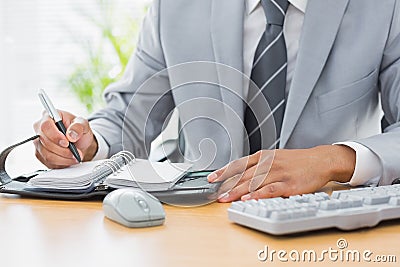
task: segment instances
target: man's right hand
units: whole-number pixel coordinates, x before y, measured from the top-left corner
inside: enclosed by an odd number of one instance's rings
[[[87,120],[83,118],[74,116],[73,114],[59,110],[59,113],[67,130],[66,136],[58,130],[53,120],[49,116],[47,112],[44,112],[42,118],[34,124],[34,130],[41,137],[34,141],[36,151],[35,156],[46,166],[53,169],[60,168],[64,168],[72,165],[78,163],[68,147],[69,142],[73,142],[77,148],[80,155],[83,161],[89,161],[93,158],[97,151],[98,145]]]

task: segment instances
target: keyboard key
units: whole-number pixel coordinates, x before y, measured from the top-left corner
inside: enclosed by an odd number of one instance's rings
[[[344,195],[340,193],[342,192],[340,191],[333,191],[330,198],[333,199],[338,199],[342,196]]]
[[[278,205],[285,204],[287,204],[286,201],[287,203],[286,199],[280,198],[280,197],[278,198],[272,198],[270,199],[271,203]]]
[[[293,219],[294,217],[299,218],[303,218],[315,216],[317,212],[317,209],[314,207],[310,208],[311,207],[307,208],[301,208],[293,212]]]
[[[267,208],[263,206],[259,206],[258,212],[258,216],[266,218],[269,217],[270,213]]]
[[[373,194],[372,196],[371,194],[369,195],[364,197],[364,204],[370,205],[374,205],[388,203],[390,198],[390,196],[384,195]]]
[[[245,206],[243,202],[239,201],[235,201],[237,202],[232,202],[231,207],[231,209],[236,210],[241,212],[245,210]]]
[[[300,208],[301,209],[296,209],[290,210],[291,214],[291,218],[296,219],[300,218],[305,217],[306,213],[305,215],[305,211]]]
[[[246,204],[245,207],[245,212],[252,215],[258,215],[258,207],[250,204]]]
[[[352,201],[348,199],[349,200],[339,200],[340,202],[340,208],[342,209],[351,208],[352,206]]]
[[[247,201],[246,202],[246,203],[252,205],[252,206],[256,206],[259,205],[258,201],[254,199],[252,199]]]
[[[288,211],[273,211],[271,214],[270,218],[273,220],[275,220],[279,221],[286,220],[291,218],[290,212]]]
[[[340,208],[340,201],[336,199],[332,199],[330,200],[326,200],[321,202],[319,207],[323,210],[334,210]]]
[[[309,207],[311,208],[307,208],[306,211],[307,216],[305,217],[311,217],[316,215],[317,213],[317,208],[313,207]]]
[[[355,196],[350,196],[349,199],[351,200],[352,206],[353,207],[361,207],[363,204],[363,199],[361,197]]]
[[[340,195],[339,199],[341,202],[341,208],[342,208],[361,207],[363,203],[363,198],[358,196],[345,195],[343,194],[341,195]]]
[[[296,195],[294,196],[290,196],[289,199],[292,200],[299,202],[303,201],[302,200],[302,197],[300,195]]]
[[[389,201],[389,204],[393,206],[399,206],[400,204],[400,197],[391,197]]]
[[[323,192],[317,192],[319,193],[315,193],[315,197],[317,201],[321,201],[330,199],[329,195],[327,193]]]
[[[391,197],[395,197],[400,196],[400,192],[398,192],[394,190],[391,190],[387,192],[387,195]]]

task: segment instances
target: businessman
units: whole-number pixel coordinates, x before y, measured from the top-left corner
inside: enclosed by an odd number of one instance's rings
[[[233,200],[282,196],[312,192],[320,188],[330,181],[348,182],[352,185],[369,184],[391,184],[400,174],[400,0],[215,0],[156,0],[145,18],[136,51],[132,57],[121,81],[108,87],[105,93],[107,105],[104,109],[94,113],[88,120],[60,111],[68,129],[67,138],[60,134],[46,114],[33,126],[41,137],[35,144],[37,158],[50,168],[60,168],[75,164],[74,158],[68,148],[68,141],[75,142],[84,160],[105,158],[123,149],[129,149],[138,157],[147,158],[150,142],[159,135],[172,110],[177,106],[180,116],[180,138],[185,160],[194,161],[216,150],[215,159],[206,166],[219,169],[208,177],[210,182],[237,178],[235,188],[220,197],[221,203]],[[155,85],[140,89],[149,78],[163,70],[183,63],[195,61],[220,63],[248,76],[268,101],[276,127],[275,141],[272,145],[264,140],[270,138],[257,132],[261,129],[260,120],[254,121],[255,114],[238,99],[248,99],[249,89],[245,87],[231,95],[223,87],[212,84],[182,84],[178,90],[169,90],[177,78],[172,71],[158,76]],[[194,104],[184,110],[184,104],[199,98],[211,100],[201,104]],[[204,140],[211,140],[215,149],[201,149]],[[226,110],[232,110],[242,120],[243,124],[231,123],[235,118]],[[222,127],[216,126],[215,121],[227,123]],[[382,109],[384,114],[381,132]],[[133,98],[137,104],[131,105]]]

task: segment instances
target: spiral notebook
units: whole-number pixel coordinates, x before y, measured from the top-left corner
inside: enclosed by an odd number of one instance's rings
[[[28,181],[29,190],[35,191],[58,192],[89,192],[96,186],[103,184],[113,188],[134,187],[139,187],[149,192],[168,190],[191,169],[192,165],[185,163],[153,162],[141,159],[136,159],[130,152],[124,151],[115,155],[110,159],[106,160],[86,162],[80,163],[64,169],[54,169],[43,172]]]

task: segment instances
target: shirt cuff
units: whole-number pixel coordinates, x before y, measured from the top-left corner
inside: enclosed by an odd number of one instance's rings
[[[92,160],[99,160],[106,159],[108,158],[109,148],[109,147],[105,140],[97,131],[93,130],[92,131],[96,139],[98,144],[98,148],[96,153]]]
[[[333,145],[344,145],[349,147],[353,149],[356,153],[356,163],[354,172],[352,177],[348,184],[352,186],[364,185],[375,186],[377,185],[382,175],[382,167],[379,158],[368,148],[358,143],[354,142],[340,142]]]

